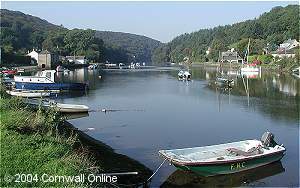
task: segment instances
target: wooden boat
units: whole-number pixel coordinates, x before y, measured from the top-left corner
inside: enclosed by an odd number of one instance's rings
[[[180,72],[179,70],[178,76],[178,80],[182,80],[189,81],[191,80],[191,73],[190,75],[189,71],[185,71],[181,70]]]
[[[46,70],[41,72],[40,72],[35,76],[14,76],[15,85],[16,89],[27,90],[31,90],[50,91],[54,91],[73,90],[78,90],[83,91],[87,88],[87,84],[83,83],[61,83],[55,82],[55,70]]]
[[[26,90],[8,90],[6,91],[9,95],[21,97],[33,98],[44,97],[48,97],[50,96],[50,92],[41,92]]]
[[[53,100],[43,100],[27,99],[25,102],[28,104],[36,106],[42,106],[42,107],[47,109],[49,108],[53,108],[60,112],[67,113],[77,113],[88,112],[89,108],[89,107],[85,105],[67,104],[63,103],[59,103]]]
[[[247,140],[217,145],[190,148],[167,150],[160,150],[159,154],[179,169],[191,171],[203,176],[212,176],[222,174],[228,174],[235,173],[246,170],[269,164],[279,160],[283,157],[285,152],[285,148],[281,145],[279,145],[274,141],[274,137],[272,133],[266,131],[263,135],[261,140]]]

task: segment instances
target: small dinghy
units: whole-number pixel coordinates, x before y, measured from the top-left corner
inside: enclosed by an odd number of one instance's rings
[[[44,97],[48,97],[50,96],[50,92],[41,92],[26,90],[7,90],[6,92],[10,95],[19,97],[34,98]]]
[[[229,174],[238,172],[254,168],[272,163],[281,159],[284,155],[285,149],[282,145],[278,145],[274,140],[273,134],[269,132],[265,132],[260,140],[248,140],[224,144],[200,147],[189,148],[169,150],[160,150],[159,154],[179,169],[191,171],[203,176],[211,176],[223,174]]]
[[[77,113],[88,112],[89,108],[88,106],[84,105],[71,104],[59,103],[53,100],[43,100],[27,99],[25,102],[28,104],[32,105],[37,106],[41,105],[43,108],[53,108],[60,112],[67,113]]]

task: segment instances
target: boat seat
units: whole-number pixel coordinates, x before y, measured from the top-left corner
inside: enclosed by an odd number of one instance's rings
[[[261,149],[258,147],[253,148],[249,149],[251,150],[245,151],[235,148],[228,148],[227,151],[229,151],[229,154],[235,154],[237,156],[250,156],[260,154],[262,153]]]

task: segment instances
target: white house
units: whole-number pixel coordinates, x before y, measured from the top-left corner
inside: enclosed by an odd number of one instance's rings
[[[281,44],[280,45],[278,49],[276,50],[278,51],[271,52],[271,54],[273,57],[277,57],[281,59],[281,58],[288,57],[295,57],[295,53],[294,48],[295,50],[298,46],[299,48],[299,42],[295,39],[291,40],[293,39],[289,39],[285,41]]]
[[[279,49],[289,50],[299,46],[299,42],[295,39],[291,40],[293,39],[289,39],[285,41],[281,44],[280,45]]]
[[[38,64],[38,58],[39,54],[36,50],[35,52],[35,49],[34,49],[29,53],[26,55],[29,56],[33,59],[35,59]]]

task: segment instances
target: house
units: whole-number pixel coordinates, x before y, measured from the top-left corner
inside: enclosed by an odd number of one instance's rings
[[[31,58],[36,60],[37,61],[38,61],[38,57],[39,53],[34,49],[29,53],[26,55],[31,57]]]
[[[269,53],[274,57],[282,58],[287,57],[291,58],[295,57],[295,49],[299,48],[299,43],[298,41],[294,39],[292,40],[293,39],[289,39],[285,41],[279,46],[279,48],[275,51]]]
[[[232,50],[230,51],[222,52],[221,55],[221,60],[222,62],[237,63],[243,63],[243,59],[238,55],[238,53]]]
[[[86,60],[85,56],[66,56],[66,60],[70,62],[74,62],[74,64],[87,64],[87,58]]]
[[[277,51],[270,52],[270,53],[274,58],[277,57],[281,59],[285,57],[291,58],[295,57],[295,51],[294,49],[286,50],[282,49],[278,49]]]
[[[280,43],[279,49],[290,50],[294,48],[299,46],[299,42],[295,39],[291,40],[293,39],[289,39],[285,41],[281,44]]]
[[[37,50],[33,49],[31,52],[27,52],[29,53],[25,56],[30,56],[32,60],[31,62],[32,64],[36,62],[37,64],[38,62],[38,56],[39,54]]]
[[[38,54],[38,58],[37,62],[38,64],[38,68],[47,69],[51,69],[51,67],[53,67],[57,65],[59,61],[59,58],[57,54],[52,53],[47,50],[44,50],[39,53]]]

